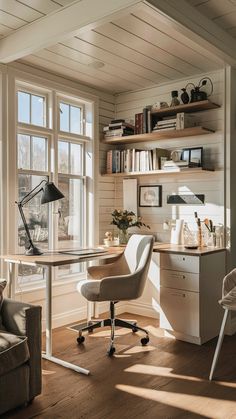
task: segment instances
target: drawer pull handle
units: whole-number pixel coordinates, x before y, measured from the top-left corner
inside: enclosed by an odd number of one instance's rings
[[[185,257],[183,257],[183,261],[185,261]]]
[[[183,275],[183,279],[185,279],[185,275]]]
[[[185,298],[186,296],[187,295],[183,293],[179,294],[181,293],[171,293],[170,295],[174,296],[181,297]]]

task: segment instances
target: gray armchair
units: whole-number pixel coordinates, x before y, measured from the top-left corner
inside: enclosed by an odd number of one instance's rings
[[[35,396],[41,393],[41,387],[42,383],[41,374],[41,307],[27,304],[4,298],[0,313],[0,414],[21,405],[31,402]]]

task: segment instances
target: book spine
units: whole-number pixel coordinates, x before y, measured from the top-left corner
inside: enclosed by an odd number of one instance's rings
[[[131,171],[134,172],[135,170],[135,149],[132,149],[132,160]]]
[[[152,129],[151,113],[151,109],[148,109],[147,112],[147,132],[150,133],[151,133]]]
[[[141,152],[137,151],[135,153],[135,171],[140,171],[140,153]]]
[[[107,153],[106,168],[106,173],[111,174],[112,172],[112,150],[109,150]]]
[[[139,134],[139,114],[137,114],[139,113],[135,114],[135,134]]]
[[[146,133],[147,133],[147,109],[146,106],[143,110],[143,131],[141,132]]]

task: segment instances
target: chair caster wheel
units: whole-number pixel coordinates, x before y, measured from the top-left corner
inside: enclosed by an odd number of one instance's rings
[[[137,325],[135,324],[137,323],[133,324],[132,331],[134,333],[135,333],[139,330],[135,327]]]
[[[107,354],[108,352],[108,356],[111,356],[109,357],[113,356],[114,352],[115,354],[115,347],[112,347],[108,350]]]
[[[92,327],[88,329],[88,333],[93,333],[93,328]]]
[[[77,343],[80,344],[81,344],[85,341],[85,337],[83,336],[79,336],[77,339]]]
[[[141,343],[143,346],[147,345],[149,341],[149,337],[146,337],[141,339]]]

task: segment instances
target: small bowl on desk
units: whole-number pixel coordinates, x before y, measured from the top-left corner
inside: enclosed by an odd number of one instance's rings
[[[104,240],[104,246],[107,247],[119,246],[119,238],[114,238],[113,240],[105,239]]]

